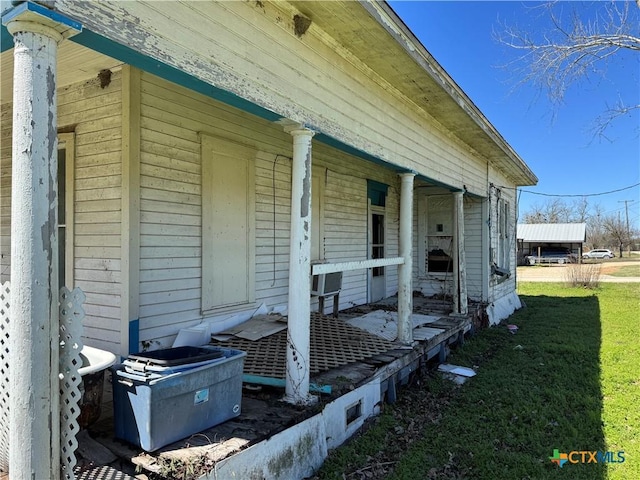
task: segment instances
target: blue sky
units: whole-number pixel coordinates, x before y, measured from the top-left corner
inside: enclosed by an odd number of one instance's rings
[[[606,131],[607,139],[596,136],[593,129],[596,118],[620,98],[630,104],[640,104],[640,53],[619,55],[608,64],[606,71],[570,87],[567,91],[562,105],[554,107],[543,92],[531,85],[519,86],[512,69],[502,67],[519,57],[518,52],[497,42],[494,33],[503,30],[505,24],[529,31],[541,33],[550,28],[549,16],[531,7],[538,4],[530,2],[499,1],[390,1],[391,6],[429,51],[525,161],[539,178],[538,186],[522,188],[528,191],[549,194],[578,195],[607,192],[640,183],[640,111],[619,119]],[[640,229],[640,186],[614,194],[589,197],[590,205],[600,204],[605,214],[625,215],[625,205],[622,201],[627,200],[630,222]],[[575,7],[585,19],[599,5],[587,2],[559,2],[558,7],[567,11]],[[520,211],[525,212],[534,204],[542,205],[552,198],[523,192],[520,198]]]

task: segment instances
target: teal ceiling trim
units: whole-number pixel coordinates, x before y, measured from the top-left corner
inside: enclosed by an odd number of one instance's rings
[[[158,76],[164,79],[225,103],[269,121],[278,120],[281,116],[240,97],[232,93],[211,85],[185,72],[142,54],[127,46],[118,43],[86,29],[81,33],[75,36],[70,40],[86,47]]]
[[[322,143],[328,145],[348,154],[368,161],[392,170],[397,173],[414,173],[416,178],[432,185],[441,187],[453,192],[464,190],[456,188],[410,169],[393,164],[342,142],[323,133],[319,133],[314,136],[314,140],[316,139]],[[313,130],[314,126],[308,126]]]
[[[21,3],[11,8],[5,10],[2,15],[2,26],[0,29],[0,53],[4,52],[14,47],[13,37],[7,30],[6,25],[13,20],[24,15],[31,13],[49,20],[56,25],[55,29],[65,37],[69,37],[69,32],[80,32],[82,29],[82,24],[58,12],[29,1]]]
[[[82,24],[58,12],[42,6],[38,4],[28,1],[19,4],[2,15],[2,22],[3,26],[7,23],[26,12],[32,12],[43,17],[49,18],[52,21],[78,31],[82,30]]]

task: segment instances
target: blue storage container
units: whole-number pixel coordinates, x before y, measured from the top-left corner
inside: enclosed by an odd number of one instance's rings
[[[220,357],[195,363],[195,367],[187,368],[174,361],[171,367],[152,367],[148,374],[138,372],[124,364],[113,366],[112,372],[115,433],[116,437],[137,445],[147,451],[153,451],[223,422],[240,414],[242,393],[242,377],[245,352],[217,347],[203,347],[223,353]],[[174,352],[158,351],[159,357],[165,359]],[[153,352],[146,356],[153,363]]]

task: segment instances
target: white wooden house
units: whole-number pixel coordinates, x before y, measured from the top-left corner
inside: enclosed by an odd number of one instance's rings
[[[535,175],[385,2],[246,1],[242,2],[95,2],[59,0],[5,6],[2,29],[0,247],[0,281],[15,280],[15,273],[34,254],[58,267],[60,284],[80,287],[86,294],[85,343],[125,355],[148,345],[170,345],[179,329],[207,321],[222,330],[234,315],[265,305],[288,307],[291,334],[304,347],[309,311],[318,301],[309,297],[309,274],[313,272],[344,270],[340,305],[341,309],[399,293],[400,317],[409,317],[412,291],[453,296],[455,312],[466,313],[467,298],[485,303],[492,323],[506,317],[519,305],[515,289],[516,186],[536,184]],[[19,227],[17,217],[33,202],[33,211],[58,209],[58,221],[51,224],[49,256],[21,247],[43,229],[40,223]],[[58,162],[58,174],[44,170],[46,181],[23,203],[24,172],[15,165],[40,158],[49,166]],[[28,129],[40,142],[13,152]],[[300,401],[307,392],[287,391]],[[410,343],[410,329],[400,339]],[[290,372],[304,381],[305,372]]]

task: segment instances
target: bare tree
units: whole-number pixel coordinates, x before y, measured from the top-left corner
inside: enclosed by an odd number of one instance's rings
[[[570,209],[572,213],[572,217],[571,221],[579,223],[586,223],[590,216],[589,209],[590,211],[590,206],[587,197],[582,197],[573,201]]]
[[[573,204],[569,204],[561,198],[555,198],[549,200],[542,204],[538,204],[532,205],[530,210],[524,213],[522,220],[523,223],[580,223],[585,222],[585,218],[589,207],[587,202],[584,206],[578,201]]]
[[[621,2],[612,1],[608,2],[593,2],[590,12],[594,17],[586,21],[573,2],[548,2],[541,5],[548,13],[552,28],[546,32],[525,32],[511,26],[504,26],[504,31],[496,35],[498,41],[522,53],[509,68],[516,73],[521,83],[531,83],[547,93],[549,100],[557,106],[562,103],[566,91],[569,86],[592,75],[603,76],[609,61],[615,56],[627,52],[640,52],[640,1],[635,2],[627,1]],[[596,121],[595,132],[602,135],[613,120],[640,108],[639,104],[630,104],[621,99],[611,99],[604,112]],[[632,76],[628,76],[627,81],[638,81]]]
[[[603,220],[605,217],[602,206],[597,203],[593,208],[587,224],[587,243],[592,248],[605,248],[610,246],[607,233],[603,225]]]
[[[614,241],[619,248],[619,257],[622,258],[622,253],[625,245],[629,244],[631,240],[631,234],[625,222],[618,216],[611,215],[603,218],[602,223],[603,227],[611,241]]]
[[[587,237],[586,244],[591,248],[605,248],[615,245],[619,245],[618,238],[610,232],[618,230],[611,227],[612,223],[611,219],[604,214],[602,206],[598,203],[590,204],[587,197],[581,197],[572,201],[561,198],[553,198],[544,203],[533,204],[529,209],[521,215],[521,222],[530,224],[541,223],[586,223],[587,229]]]

